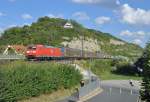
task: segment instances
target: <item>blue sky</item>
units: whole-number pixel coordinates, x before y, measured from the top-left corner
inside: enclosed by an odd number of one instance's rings
[[[31,24],[31,23],[36,21],[39,17],[45,16],[69,19],[74,19],[85,26],[86,27],[96,29],[101,31],[110,33],[117,37],[129,42],[135,43],[140,45],[144,47],[146,42],[149,40],[150,36],[150,28],[149,30],[150,22],[150,8],[148,0],[1,0],[0,5],[0,32],[2,32],[6,29],[13,26],[21,26],[25,24]]]

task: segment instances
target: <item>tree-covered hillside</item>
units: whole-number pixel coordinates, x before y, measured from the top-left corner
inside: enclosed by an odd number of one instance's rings
[[[74,27],[73,29],[65,29],[63,26],[66,24],[67,20],[58,18],[55,18],[43,17],[36,20],[38,21],[33,23],[29,26],[30,25],[25,25],[22,27],[15,27],[5,30],[0,39],[0,43],[1,47],[3,45],[13,44],[18,45],[41,44],[56,46],[65,46],[61,43],[64,42],[70,42],[75,38],[79,40],[81,40],[82,37],[84,37],[84,40],[91,39],[92,38],[94,42],[96,39],[97,43],[95,43],[99,46],[99,50],[97,51],[102,51],[107,53],[110,54],[117,55],[130,56],[134,56],[141,53],[142,52],[142,48],[136,45],[128,43],[117,38],[107,33],[105,33],[98,31],[90,29],[88,29],[84,27],[80,24],[73,20],[70,20],[70,21]]]

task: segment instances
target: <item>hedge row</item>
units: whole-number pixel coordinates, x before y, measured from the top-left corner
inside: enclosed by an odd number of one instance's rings
[[[73,87],[78,84],[82,77],[79,72],[72,67],[73,66],[68,66],[66,65],[42,62],[43,63],[33,62],[35,63],[27,62],[14,62],[7,65],[5,65],[1,68],[0,69],[0,102],[15,102],[18,100],[24,99],[40,95],[41,94],[47,93],[51,93],[58,90],[58,89],[65,88],[67,89]]]

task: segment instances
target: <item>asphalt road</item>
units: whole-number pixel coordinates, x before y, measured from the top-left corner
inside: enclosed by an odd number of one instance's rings
[[[103,87],[103,92],[96,96],[91,99],[87,100],[87,102],[138,102],[138,98],[139,94],[138,90],[140,89],[140,85],[138,81],[133,81],[134,86],[132,86],[130,85],[128,80],[111,80],[107,81],[102,81],[101,84],[102,89]]]
[[[130,90],[117,88],[104,87],[106,88],[102,88],[104,89],[103,92],[89,100],[85,101],[88,102],[137,102],[138,98],[138,93],[133,90],[132,91]]]
[[[134,81],[133,84],[134,82],[134,86],[132,86],[130,85],[128,80],[111,80],[109,81],[102,81],[101,83],[101,87],[103,90],[103,92],[92,98],[86,101],[87,102],[138,102],[139,91],[138,93],[138,91],[140,87],[140,85],[138,81]],[[62,102],[68,102],[68,98],[64,99],[66,100],[59,101]]]

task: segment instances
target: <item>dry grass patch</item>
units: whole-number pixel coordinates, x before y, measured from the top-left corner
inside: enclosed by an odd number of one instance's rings
[[[17,101],[20,102],[54,102],[62,99],[68,96],[70,96],[73,91],[73,89],[71,90],[67,90],[63,89],[58,91],[51,93],[53,94],[44,94],[37,97],[33,97],[25,100]]]

